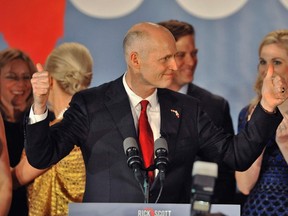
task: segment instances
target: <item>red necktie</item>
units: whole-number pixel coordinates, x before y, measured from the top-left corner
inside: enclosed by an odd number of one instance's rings
[[[148,168],[152,163],[153,165],[154,155],[154,143],[153,134],[152,130],[148,121],[147,113],[146,112],[147,106],[150,102],[146,100],[143,100],[140,102],[141,106],[141,111],[138,124],[138,128],[139,142],[143,157],[144,163],[145,168]],[[149,171],[148,174],[150,182],[150,183],[153,182],[154,178],[154,171]]]

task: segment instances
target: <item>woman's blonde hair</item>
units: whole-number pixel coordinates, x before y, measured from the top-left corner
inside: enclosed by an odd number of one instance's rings
[[[93,60],[91,55],[88,49],[82,44],[73,42],[64,43],[53,50],[48,57],[45,64],[45,70],[49,71],[50,75],[56,80],[63,91],[71,95],[77,92],[86,88],[90,85],[92,78],[92,74]]]
[[[262,49],[265,45],[275,44],[279,45],[285,49],[288,55],[288,29],[282,29],[280,30],[276,30],[269,33],[265,36],[259,46],[258,53],[259,57],[260,56]],[[254,90],[256,93],[256,94],[255,98],[252,99],[250,104],[249,107],[249,114],[261,99],[262,95],[261,96],[261,91],[263,83],[263,78],[264,80],[263,73],[262,75],[259,71],[256,80],[254,84]]]

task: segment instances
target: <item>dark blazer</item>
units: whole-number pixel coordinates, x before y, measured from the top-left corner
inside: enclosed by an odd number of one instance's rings
[[[227,100],[220,96],[212,93],[194,84],[190,83],[188,86],[187,94],[196,98],[199,99],[200,103],[209,116],[216,126],[223,128],[225,132],[229,133],[234,134],[233,123],[231,118],[229,104]],[[223,204],[234,203],[234,198],[236,191],[236,183],[234,171],[226,165],[222,163],[218,167],[218,176],[216,180],[214,190],[214,194],[212,198],[212,203],[221,203]],[[203,160],[203,158],[197,158],[197,160]]]
[[[50,127],[48,119],[26,127],[26,138],[25,147],[29,162],[37,168],[44,168],[56,163],[70,152],[76,144],[81,147],[86,167],[87,176],[84,202],[143,202],[144,198],[141,190],[133,175],[132,170],[126,165],[127,158],[123,150],[123,140],[127,137],[137,137],[128,97],[123,85],[122,77],[111,82],[75,94],[70,104],[70,108],[64,113],[64,118],[61,122]],[[167,170],[163,191],[159,201],[167,203],[190,203],[191,175],[192,167],[196,153],[203,154],[212,161],[219,161],[223,159],[227,164],[236,169],[241,170],[247,169],[261,153],[268,139],[275,131],[283,117],[278,110],[276,114],[270,115],[266,113],[258,106],[245,130],[235,137],[222,131],[216,127],[203,111],[197,100],[189,96],[165,89],[158,89],[158,94],[161,116],[161,135],[166,138],[168,144],[170,164]],[[160,186],[157,176],[150,194],[150,202],[155,202]],[[172,110],[178,110],[178,117]]]
[[[188,86],[187,95],[193,96],[199,100],[203,108],[207,113],[216,126],[221,127],[223,128],[225,132],[234,134],[233,124],[232,119],[230,115],[230,109],[228,101],[222,97],[218,95],[212,93],[192,83],[191,82]]]

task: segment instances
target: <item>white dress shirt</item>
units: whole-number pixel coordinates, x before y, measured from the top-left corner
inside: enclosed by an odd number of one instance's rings
[[[187,94],[188,90],[188,84],[186,84],[182,86],[178,91],[178,92],[183,94]]]
[[[153,93],[153,94],[146,98],[142,98],[135,94],[129,87],[127,83],[125,78],[127,74],[124,74],[123,79],[123,84],[126,91],[128,95],[129,100],[132,113],[134,120],[135,127],[138,134],[138,121],[141,111],[141,106],[140,102],[143,100],[148,100],[149,102],[148,106],[147,107],[147,114],[149,123],[153,132],[153,135],[154,141],[160,137],[161,136],[160,131],[160,121],[161,123],[160,114],[160,106],[158,101],[157,92],[157,88]]]

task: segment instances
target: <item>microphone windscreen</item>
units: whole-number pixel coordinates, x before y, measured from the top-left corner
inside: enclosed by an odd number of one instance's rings
[[[192,176],[198,175],[209,176],[217,178],[218,174],[218,167],[217,163],[208,162],[202,161],[195,161],[193,167]]]
[[[154,147],[154,151],[158,150],[156,149],[160,149],[162,148],[166,150],[168,153],[168,148],[167,141],[163,138],[159,138],[155,140]]]
[[[136,139],[132,137],[128,137],[123,141],[123,145],[125,154],[126,154],[127,149],[133,147],[134,147],[138,150],[139,150],[137,144],[136,140],[134,140]]]

